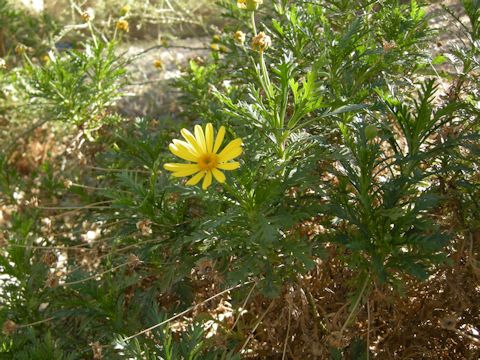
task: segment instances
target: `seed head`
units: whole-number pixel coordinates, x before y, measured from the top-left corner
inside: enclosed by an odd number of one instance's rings
[[[272,41],[270,37],[263,32],[260,32],[259,34],[254,37],[253,37],[251,45],[254,50],[259,52],[262,53],[272,45]]]
[[[17,329],[17,324],[11,320],[6,320],[3,325],[2,328],[2,332],[7,336],[9,336],[13,334]]]

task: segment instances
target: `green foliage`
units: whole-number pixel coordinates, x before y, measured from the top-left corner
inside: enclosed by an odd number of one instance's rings
[[[51,119],[71,123],[76,125],[95,126],[98,121],[97,117],[102,114],[105,110],[121,97],[121,87],[124,82],[125,71],[122,61],[116,54],[116,42],[96,39],[94,34],[93,41],[86,43],[83,50],[70,50],[63,53],[56,53],[50,52],[48,62],[43,66],[35,66],[30,60],[25,68],[27,82],[22,86],[34,105],[38,105]]]
[[[233,1],[222,1],[219,9],[230,19],[217,42],[227,48],[202,61],[190,61],[181,78],[174,81],[184,111],[173,118],[118,121],[120,116],[111,115],[115,101],[121,97],[126,74],[124,59],[118,55],[118,41],[104,39],[89,23],[90,39],[67,51],[50,50],[48,63],[40,65],[25,54],[25,65],[9,78],[16,89],[22,89],[40,119],[55,120],[86,131],[91,151],[88,166],[73,170],[47,161],[25,178],[9,167],[10,153],[2,154],[0,179],[1,205],[11,210],[7,237],[0,254],[2,274],[0,322],[13,321],[19,327],[0,336],[0,354],[8,359],[90,359],[97,345],[106,359],[239,359],[254,325],[240,316],[233,325],[216,318],[211,292],[229,288],[233,315],[251,295],[246,285],[254,284],[254,295],[278,299],[287,287],[300,287],[298,280],[326,270],[318,266],[322,259],[334,259],[349,281],[342,285],[350,295],[350,314],[339,332],[343,333],[373,288],[403,292],[406,282],[421,281],[448,262],[450,241],[479,229],[478,124],[479,85],[478,80],[478,1],[463,1],[471,26],[463,26],[469,42],[433,59],[425,50],[436,34],[429,27],[425,8],[420,2],[335,0],[315,2],[273,1],[254,13],[239,10]],[[244,151],[239,169],[229,172],[225,183],[212,185],[207,191],[185,185],[184,179],[170,178],[162,165],[175,159],[167,147],[182,129],[209,122],[227,127],[225,142],[242,137]],[[369,358],[363,332],[342,349],[329,348],[332,358]],[[23,191],[30,200],[33,186],[40,188],[43,199],[59,198],[59,206],[35,208],[17,195]],[[457,70],[450,89],[442,90],[437,79],[443,72],[431,68],[450,60]],[[272,46],[259,53],[249,43],[261,31],[272,38]],[[55,233],[43,227],[45,211],[56,210],[51,217]],[[245,44],[236,43],[230,34],[238,29],[247,32]],[[64,178],[75,179],[75,183],[63,186]],[[61,265],[45,255],[63,258]]]

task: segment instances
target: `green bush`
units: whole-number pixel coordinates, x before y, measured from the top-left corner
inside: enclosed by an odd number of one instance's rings
[[[11,212],[0,255],[0,266],[5,277],[0,291],[0,320],[3,324],[0,353],[10,359],[241,359],[249,349],[255,358],[285,358],[288,342],[270,346],[266,355],[250,343],[272,303],[287,297],[289,289],[299,289],[312,309],[318,305],[302,279],[330,276],[325,264],[333,258],[347,280],[339,284],[348,310],[337,323],[311,309],[322,348],[334,359],[374,357],[367,347],[370,331],[353,323],[365,303],[380,291],[406,295],[408,287],[426,280],[451,265],[456,241],[477,233],[479,228],[478,125],[478,44],[479,2],[463,1],[471,27],[464,26],[468,42],[452,50],[450,60],[459,73],[452,74],[435,65],[447,60],[428,51],[436,35],[429,25],[425,5],[414,0],[409,3],[394,0],[298,2],[294,1],[219,1],[218,10],[226,20],[223,33],[214,37],[211,56],[203,61],[190,61],[181,78],[174,81],[183,111],[174,118],[123,120],[112,112],[115,101],[123,95],[127,60],[118,55],[117,39],[105,40],[90,23],[89,39],[64,52],[50,52],[50,62],[39,66],[27,56],[17,83],[44,121],[59,121],[86,132],[90,152],[87,166],[66,171],[51,159],[25,178],[9,166],[9,153],[2,154],[2,205]],[[202,143],[200,130],[210,122],[218,132],[223,125],[227,131],[219,151],[210,151],[216,169],[221,162],[218,153],[229,141],[243,140],[243,155],[235,156],[240,165],[202,190],[202,185],[187,186],[184,176],[172,177],[163,166],[173,163],[191,163],[202,155],[193,142]],[[264,299],[257,319],[242,318],[242,310],[252,297]],[[36,196],[31,187],[41,189],[40,202],[60,199],[59,207],[33,206]],[[175,145],[189,150],[190,160],[177,159]],[[230,310],[233,323],[215,315],[219,307]],[[196,142],[190,139],[183,128],[195,132]],[[440,81],[450,81],[451,86],[442,90]],[[188,143],[175,142],[181,133]],[[348,343],[341,346],[332,336]],[[258,6],[254,12],[241,8]]]

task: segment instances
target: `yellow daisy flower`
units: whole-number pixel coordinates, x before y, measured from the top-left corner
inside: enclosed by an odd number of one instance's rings
[[[221,126],[214,140],[214,130],[212,124],[208,123],[204,131],[200,125],[196,125],[193,134],[186,129],[182,129],[181,133],[186,141],[174,139],[169,146],[170,151],[178,157],[192,163],[168,163],[163,165],[165,169],[172,172],[174,177],[185,177],[195,175],[185,184],[190,185],[196,185],[203,179],[202,189],[205,190],[211,185],[214,177],[220,183],[225,183],[226,177],[221,170],[236,170],[241,164],[236,161],[230,161],[242,154],[242,141],[239,137],[229,143],[219,152],[221,146],[225,135],[225,127]]]

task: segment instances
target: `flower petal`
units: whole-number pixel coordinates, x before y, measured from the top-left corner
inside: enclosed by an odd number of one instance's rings
[[[198,154],[201,154],[205,151],[203,151],[201,146],[198,143],[195,137],[191,132],[186,129],[182,129],[181,132],[182,135],[188,143],[191,146],[196,150]]]
[[[169,146],[170,151],[175,155],[180,158],[188,161],[197,162],[199,157],[195,155],[196,153],[190,145],[184,142],[180,142],[178,139],[177,142],[171,143]],[[187,146],[183,145],[182,143],[186,144]]]
[[[218,155],[218,161],[220,162],[224,162],[232,159],[238,156],[242,153],[243,150],[241,146],[242,145],[242,141],[239,137],[229,143]]]
[[[211,185],[212,181],[212,173],[213,172],[209,171],[207,172],[202,185],[202,189],[205,190]]]
[[[221,126],[217,134],[213,150],[213,153],[217,153],[223,141],[225,134],[226,131],[224,126]]]
[[[187,169],[183,170],[176,171],[172,173],[172,176],[177,177],[186,177],[195,174],[201,170],[197,165],[196,168]]]
[[[190,170],[194,170],[198,171],[200,170],[198,166],[198,164],[190,164],[172,163],[166,163],[163,168],[169,171],[176,172]]]
[[[219,169],[226,170],[234,170],[240,167],[240,163],[238,162],[227,162],[229,163],[225,163],[217,164],[217,168]]]
[[[202,171],[193,176],[189,181],[187,181],[186,185],[190,185],[192,186],[198,184],[198,182],[200,182],[205,175],[205,173],[206,172]]]
[[[202,127],[200,125],[196,125],[194,129],[195,137],[199,146],[200,146],[203,151],[203,153],[207,153],[207,149],[205,137]]]
[[[220,183],[224,183],[226,179],[225,174],[224,176],[223,172],[222,172],[215,168],[214,167],[211,171],[216,180]]]
[[[213,149],[214,141],[214,131],[213,127],[211,123],[209,123],[206,125],[205,134],[206,142],[207,152],[212,153]]]

